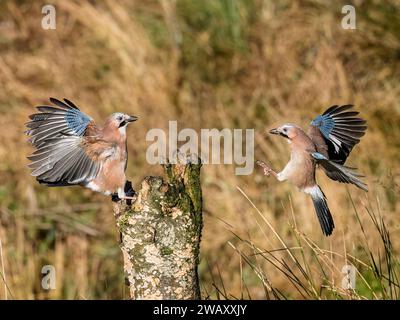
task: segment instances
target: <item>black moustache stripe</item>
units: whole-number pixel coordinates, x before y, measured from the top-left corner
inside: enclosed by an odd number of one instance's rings
[[[289,137],[285,134],[280,132],[279,134],[284,137],[289,139]]]
[[[121,127],[127,124],[127,122],[125,120],[121,122],[119,126],[120,127]]]

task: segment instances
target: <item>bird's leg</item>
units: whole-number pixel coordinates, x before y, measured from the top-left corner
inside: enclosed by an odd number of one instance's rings
[[[118,190],[118,197],[121,199],[130,200],[134,201],[137,197],[135,192],[130,181],[126,181],[125,185],[123,190],[121,189]]]
[[[113,193],[112,195],[111,193],[111,200],[114,202],[118,202],[120,200],[117,193]]]
[[[137,198],[136,193],[134,190],[130,181],[126,181],[124,188],[118,188],[117,193],[113,194],[112,197],[112,201],[116,202],[122,200],[135,201]]]
[[[133,197],[122,195],[123,196],[119,196],[117,197],[121,200],[136,200],[137,197]]]
[[[259,167],[260,166],[263,170],[264,175],[269,176],[271,173],[275,178],[279,178],[277,176],[277,173],[268,166],[265,162],[258,160],[257,159],[256,163]]]
[[[135,190],[133,188],[131,181],[126,180],[124,188],[124,193],[125,197],[132,198],[131,200],[135,199],[137,198]]]

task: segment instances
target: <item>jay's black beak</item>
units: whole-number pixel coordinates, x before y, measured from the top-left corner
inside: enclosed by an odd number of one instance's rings
[[[268,132],[271,134],[280,134],[280,132],[275,128],[273,129],[272,129]]]
[[[138,118],[137,116],[127,116],[129,117],[124,117],[124,119],[119,125],[119,127],[122,127],[126,125],[131,122],[133,122],[139,119]]]
[[[127,122],[133,122],[138,120],[138,117],[136,116],[128,116],[130,117],[125,120]]]

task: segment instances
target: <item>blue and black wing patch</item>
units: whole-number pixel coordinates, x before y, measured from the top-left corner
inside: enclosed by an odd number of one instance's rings
[[[85,133],[87,127],[92,120],[91,118],[79,110],[71,101],[64,99],[64,102],[50,97],[50,100],[55,106],[38,106],[37,108],[40,112],[30,116],[31,121],[26,124],[27,128],[26,134],[30,137],[30,142],[36,147],[40,147],[46,140],[68,135],[81,136]]]
[[[323,114],[318,116],[311,122],[311,126],[318,128],[321,134],[324,139],[328,149],[329,160],[337,161],[337,163],[344,164],[353,147],[359,142],[361,137],[364,135],[367,128],[365,120],[358,117],[359,112],[350,110],[354,105],[341,105],[343,106],[334,105],[326,110]]]

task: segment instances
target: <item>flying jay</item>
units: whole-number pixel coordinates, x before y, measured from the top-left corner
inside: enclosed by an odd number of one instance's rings
[[[272,174],[279,181],[288,180],[301,190],[311,196],[323,234],[327,236],[332,234],[334,227],[334,222],[327,204],[326,196],[316,182],[315,175],[316,168],[320,167],[330,179],[343,183],[351,183],[363,190],[368,191],[366,184],[359,179],[363,176],[356,172],[356,168],[343,166],[351,151],[365,133],[367,128],[365,120],[356,117],[359,112],[350,110],[353,105],[334,105],[326,110],[323,114],[316,117],[311,123],[307,133],[295,124],[285,124],[268,132],[282,136],[287,140],[291,148],[291,156],[289,161],[281,172],[277,173],[262,161],[256,163],[263,168],[264,175],[268,176]]]
[[[131,122],[136,121],[138,117],[120,113],[113,113],[106,120],[103,126],[98,126],[93,119],[79,110],[77,106],[67,99],[61,101],[50,97],[53,106],[38,106],[39,113],[30,115],[31,121],[26,124],[27,128],[26,134],[30,137],[29,140],[36,150],[27,158],[31,161],[29,167],[39,183],[49,186],[63,186],[80,185],[102,193],[106,195],[117,195],[119,199],[134,199],[125,193],[126,178],[125,173],[127,162],[127,146],[126,127]]]

